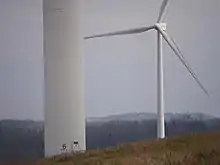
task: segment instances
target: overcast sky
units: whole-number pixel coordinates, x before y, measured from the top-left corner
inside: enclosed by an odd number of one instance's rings
[[[220,76],[219,72],[220,68],[220,34],[218,31],[220,28],[220,0],[170,0],[164,19],[167,23],[167,31],[175,40],[184,54],[189,63],[195,71],[203,83],[210,92],[211,96],[207,97],[193,80],[175,56],[168,46],[164,42],[165,82],[165,112],[201,112],[220,116],[219,106],[220,108]],[[134,35],[93,40],[84,41],[86,90],[86,116],[104,116],[114,114],[130,112],[156,112],[156,33],[154,31],[139,35]],[[33,119],[39,120],[43,119],[43,101],[42,97],[43,71],[42,36],[42,0],[0,0],[0,119],[4,118]],[[87,35],[153,24],[157,18],[161,0],[85,0],[85,23],[84,34]]]

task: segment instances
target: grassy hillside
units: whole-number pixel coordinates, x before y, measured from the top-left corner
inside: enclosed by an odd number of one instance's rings
[[[186,135],[178,137],[161,140],[147,141],[143,141],[134,143],[130,143],[114,147],[101,150],[94,150],[88,151],[83,154],[76,154],[59,156],[51,158],[42,159],[34,163],[29,162],[25,163],[24,162],[20,163],[12,163],[15,165],[27,164],[29,165],[33,164],[38,165],[220,165],[220,132],[210,132],[212,133],[207,133]]]

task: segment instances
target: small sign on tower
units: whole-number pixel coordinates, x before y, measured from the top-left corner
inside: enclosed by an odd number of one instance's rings
[[[76,140],[75,139],[72,143],[71,148],[72,152],[76,152],[79,151],[79,142]]]

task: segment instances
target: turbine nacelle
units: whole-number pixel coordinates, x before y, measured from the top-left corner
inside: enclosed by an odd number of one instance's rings
[[[166,28],[167,24],[165,23],[156,23],[155,26],[157,30],[158,28],[164,31],[166,31]]]

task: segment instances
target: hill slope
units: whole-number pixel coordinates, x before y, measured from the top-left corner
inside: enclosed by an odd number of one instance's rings
[[[215,165],[220,164],[220,132],[213,132],[209,133],[197,134],[186,135],[178,137],[161,140],[149,141],[145,141],[133,143],[124,144],[117,147],[114,147],[101,150],[92,150],[82,154],[64,155],[40,160],[33,164],[42,165],[201,165]],[[30,162],[27,164],[31,164]]]

